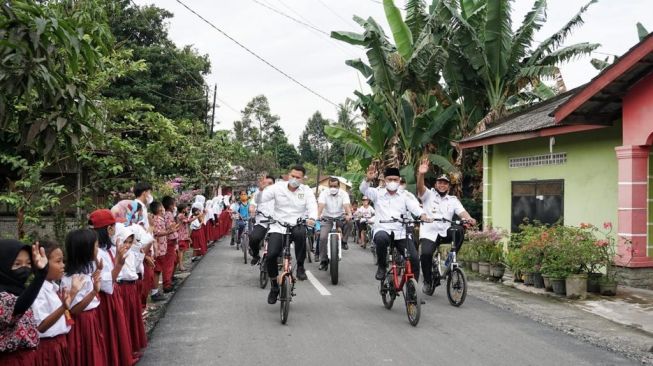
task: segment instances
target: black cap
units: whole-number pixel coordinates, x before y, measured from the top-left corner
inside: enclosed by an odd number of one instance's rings
[[[399,168],[389,167],[385,169],[384,173],[384,177],[393,176],[400,176]]]

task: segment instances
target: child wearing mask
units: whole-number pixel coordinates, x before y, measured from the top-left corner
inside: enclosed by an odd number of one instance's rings
[[[48,271],[48,261],[44,249],[37,243],[31,247],[16,240],[6,239],[0,241],[0,364],[4,366],[35,365],[37,353],[36,348],[39,343],[37,324],[31,307],[38,295],[46,279]],[[24,286],[31,273],[35,274],[29,286]]]

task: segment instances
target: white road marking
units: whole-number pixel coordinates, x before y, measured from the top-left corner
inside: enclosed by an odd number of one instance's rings
[[[306,271],[306,274],[308,279],[311,283],[322,296],[331,296],[331,294],[317,279],[310,271]]]

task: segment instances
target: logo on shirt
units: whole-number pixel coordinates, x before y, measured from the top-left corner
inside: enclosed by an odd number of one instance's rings
[[[299,193],[298,196],[299,199],[304,199],[304,193]]]

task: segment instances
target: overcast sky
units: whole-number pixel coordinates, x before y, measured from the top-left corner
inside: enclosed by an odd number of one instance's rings
[[[329,38],[325,33],[335,30],[362,31],[351,19],[353,14],[366,18],[371,16],[388,29],[382,6],[378,0],[181,0],[226,33],[277,67],[329,100],[340,104],[364,83],[355,70],[343,64],[346,59],[359,58],[366,60],[363,50]],[[327,118],[336,119],[335,107],[294,83],[253,56],[198,18],[174,0],[135,0],[139,4],[154,4],[175,14],[169,25],[169,35],[178,46],[193,45],[200,53],[209,55],[213,69],[206,81],[211,85],[218,83],[219,108],[216,113],[217,129],[232,129],[233,121],[240,119],[240,111],[255,95],[264,94],[269,98],[272,112],[280,116],[280,123],[288,135],[291,142],[296,144],[308,118],[318,109]],[[602,44],[597,52],[620,55],[638,42],[635,25],[638,21],[643,23],[649,31],[653,31],[653,0],[601,0],[590,8],[584,17],[585,25],[573,33],[566,44],[588,41]],[[543,40],[567,22],[587,0],[549,0],[548,21],[536,36],[536,40]],[[562,73],[569,89],[591,80],[598,73],[589,63],[590,58],[584,58],[562,66]],[[526,13],[532,6],[533,0],[517,0],[513,2],[514,27],[518,26]],[[316,30],[286,18],[269,7],[312,25]],[[403,7],[405,0],[395,0],[398,6]],[[591,56],[603,59],[606,55],[597,53]]]

